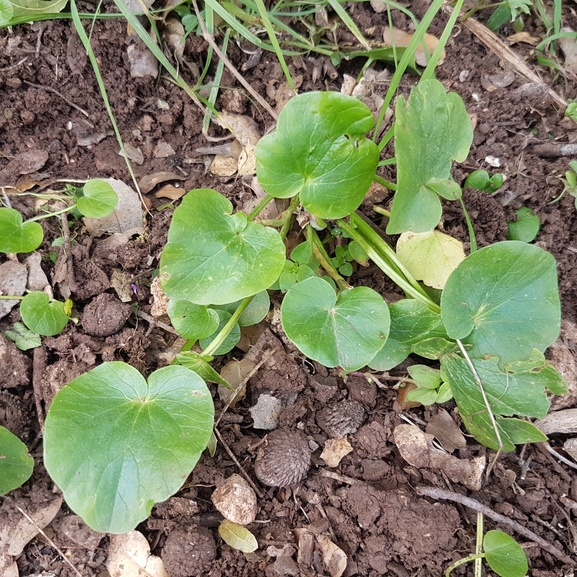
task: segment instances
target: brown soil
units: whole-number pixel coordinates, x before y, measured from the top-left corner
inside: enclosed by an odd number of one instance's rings
[[[478,492],[452,483],[436,469],[411,467],[401,457],[393,438],[393,428],[404,421],[394,390],[354,376],[345,381],[337,373],[309,363],[288,347],[273,365],[266,363],[249,383],[248,395],[220,422],[221,437],[260,490],[257,519],[248,527],[258,540],[259,550],[246,555],[224,544],[216,529],[222,518],[211,503],[212,490],[238,469],[221,445],[213,458],[204,455],[178,496],[154,508],[152,516],[139,527],[172,576],[228,576],[329,575],[320,553],[296,538],[295,529],[306,528],[333,541],[347,556],[346,576],[394,575],[399,577],[439,575],[452,562],[475,550],[475,512],[457,503],[419,496],[413,488],[424,485],[464,494],[529,529],[567,556],[564,560],[518,534],[513,535],[525,546],[533,577],[552,577],[572,574],[567,557],[577,561],[574,519],[577,488],[574,472],[535,446],[500,457],[489,479]],[[33,478],[10,497],[35,506],[54,497],[46,494],[47,478],[41,463],[41,425],[52,398],[66,382],[106,360],[124,360],[146,374],[159,367],[175,336],[133,314],[134,307],[121,303],[111,285],[112,271],[128,272],[135,287],[131,304],[150,312],[150,283],[166,238],[172,211],[151,209],[145,235],[116,250],[103,237],[91,238],[80,222],[70,222],[73,248],[56,287],[57,296],[71,296],[81,324],[70,324],[59,337],[44,339],[40,348],[24,353],[0,339],[0,422],[26,442],[37,462]],[[484,159],[498,156],[507,183],[494,197],[468,191],[465,196],[480,246],[504,239],[515,209],[528,205],[543,222],[538,243],[557,257],[564,320],[577,322],[577,212],[569,195],[550,205],[563,188],[556,176],[566,171],[568,159],[538,156],[536,144],[577,141],[577,126],[562,120],[563,112],[549,99],[524,88],[519,77],[509,86],[488,91],[486,78],[503,71],[497,58],[463,26],[450,42],[446,61],[437,72],[447,89],[459,92],[476,124],[474,144],[468,160],[455,171],[457,181],[479,168],[491,169]],[[69,20],[0,30],[0,185],[13,185],[21,179],[23,152],[44,160],[36,177],[42,186],[60,187],[56,180],[111,177],[130,182],[89,64]],[[240,203],[247,191],[242,180],[217,178],[205,170],[204,157],[194,149],[209,145],[202,133],[202,114],[182,91],[165,79],[130,78],[126,26],[118,19],[97,22],[91,39],[124,141],[143,150],[144,164],[134,166],[137,178],[166,170],[179,175],[170,182],[186,189],[212,187]],[[317,446],[307,478],[293,489],[278,489],[259,484],[254,475],[254,463],[264,431],[253,429],[249,410],[262,391],[276,393],[286,404],[278,419],[283,428],[302,431]],[[104,577],[110,537],[96,539],[64,505],[46,532],[82,575]],[[334,469],[319,457],[327,435],[316,413],[344,399],[356,401],[364,407],[364,419],[347,438],[353,450]],[[37,536],[17,559],[20,576],[45,572],[65,577],[75,574],[44,536]],[[273,121],[253,103],[228,72],[221,83],[227,88],[216,107],[253,117],[264,134]],[[340,89],[343,72],[356,73],[361,63],[343,63],[337,78],[318,78],[318,59],[289,59],[294,76],[303,75],[301,90]],[[274,106],[270,90],[283,83],[279,65],[266,53],[258,65],[245,73],[246,80]],[[58,219],[42,220],[46,238],[41,250],[44,270],[54,282],[56,270],[48,255],[53,250],[62,264],[62,251],[50,245],[62,233]],[[387,21],[360,3],[350,9],[363,31],[375,27],[375,37]],[[443,225],[448,233],[467,241],[466,227],[460,209],[447,205]],[[199,38],[187,39],[187,62],[202,69],[207,47]],[[454,453],[462,460],[493,453],[471,443]],[[375,268],[361,280],[384,292],[390,289]],[[411,410],[408,415],[426,425],[438,410]],[[13,198],[13,204],[27,216],[33,215],[33,201]],[[158,143],[167,142],[175,152],[165,159],[153,155]],[[233,44],[229,56],[239,68],[248,57]],[[554,86],[568,100],[576,97],[576,88],[558,83]],[[17,309],[0,321],[2,332],[19,319]],[[9,500],[4,500],[0,515],[17,515]],[[485,518],[486,529],[512,530]],[[469,564],[456,570],[454,575],[473,575]],[[575,342],[569,334],[563,343],[575,354]],[[165,201],[149,193],[148,198],[155,208]],[[566,24],[575,26],[575,16],[567,8]],[[516,50],[534,62],[525,47],[514,46]],[[403,81],[407,90],[416,80],[408,75]],[[407,28],[407,22],[399,16],[396,25]],[[438,33],[443,25],[438,21],[431,32]],[[228,357],[243,358],[236,348]]]

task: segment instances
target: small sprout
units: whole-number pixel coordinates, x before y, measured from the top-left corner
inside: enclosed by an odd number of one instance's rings
[[[265,443],[258,451],[255,463],[255,473],[260,482],[268,486],[279,487],[288,487],[296,485],[306,477],[310,466],[310,452],[307,440],[302,432],[277,429],[267,435]]]
[[[326,407],[317,413],[317,425],[332,438],[340,438],[344,437],[348,434],[352,434],[356,432],[363,422],[365,418],[365,409],[359,402],[352,400],[346,400]]]

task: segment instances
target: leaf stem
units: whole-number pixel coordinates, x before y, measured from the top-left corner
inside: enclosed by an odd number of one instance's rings
[[[391,212],[383,208],[378,206],[374,206],[373,208],[374,212],[375,212],[384,216],[388,218],[390,218]]]
[[[268,192],[258,203],[252,210],[248,215],[247,218],[250,221],[254,220],[266,206],[273,198]]]
[[[244,298],[241,303],[228,321],[217,335],[207,347],[203,351],[203,355],[214,355],[230,333],[241,315],[254,297],[254,295]]]
[[[21,300],[25,298],[24,296],[20,296],[4,295],[0,295],[0,300]]]
[[[416,281],[399,261],[391,247],[379,236],[356,214],[352,213],[350,216],[351,224],[341,219],[337,223],[354,240],[355,240],[379,268],[409,296],[425,303],[433,312],[440,313],[440,307],[434,303]]]
[[[311,244],[313,254],[327,273],[337,284],[341,290],[348,290],[352,288],[333,266],[330,262],[330,258],[327,253],[314,228],[309,224],[307,227],[307,239]]]
[[[472,222],[463,200],[462,197],[459,200],[463,211],[467,226],[470,240],[470,252],[471,254],[477,251],[477,246],[476,237]]]
[[[76,203],[72,205],[58,211],[53,212],[40,215],[39,215],[28,220],[25,222],[33,222],[59,215],[67,213],[74,209],[76,207]]]
[[[483,549],[484,520],[483,513],[478,510],[477,515],[476,542],[475,554],[481,554]],[[474,567],[475,577],[482,577],[482,558],[480,557],[475,560]]]
[[[481,553],[479,554],[473,554],[461,559],[457,561],[447,568],[445,573],[445,577],[449,577],[452,571],[459,566],[469,562],[473,560],[482,559],[486,557],[485,553]]]
[[[390,190],[395,191],[397,190],[397,186],[396,184],[389,181],[380,176],[375,174],[373,178],[373,181],[377,183]]]

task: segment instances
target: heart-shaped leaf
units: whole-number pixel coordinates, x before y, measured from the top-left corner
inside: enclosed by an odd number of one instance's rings
[[[20,307],[20,313],[23,321],[28,328],[40,335],[48,336],[52,336],[61,332],[69,321],[69,317],[65,311],[65,303],[58,301],[51,301],[46,293],[39,291],[35,291],[27,294],[21,302]]]
[[[118,204],[118,195],[109,183],[102,180],[95,179],[86,182],[82,190],[82,195],[77,200],[77,209],[85,216],[91,218],[102,218],[112,213]]]
[[[197,374],[181,366],[171,366],[160,369],[150,375],[147,382],[137,370],[122,362],[105,363],[73,380],[56,394],[46,419],[44,441],[44,461],[49,474],[63,492],[68,505],[94,529],[101,532],[122,533],[130,530],[149,516],[153,504],[165,500],[180,488],[196,464],[212,433],[214,410],[211,395],[204,382]]]
[[[34,465],[34,460],[28,453],[26,445],[16,436],[3,426],[0,426],[0,495],[4,495],[10,491],[19,487],[31,477]]]
[[[312,277],[294,285],[287,293],[281,306],[281,317],[283,326],[287,335],[305,355],[329,367],[339,366],[348,371],[357,370],[370,362],[385,343],[389,331],[390,319],[388,307],[380,295],[368,287],[358,287],[341,293],[338,298],[333,288],[325,281],[317,277]]]
[[[160,261],[162,287],[168,296],[176,300],[187,300],[196,304],[223,304],[230,303],[255,294],[267,288],[277,280],[285,263],[285,248],[279,233],[273,229],[248,220],[243,212],[232,215],[232,204],[223,196],[211,189],[195,189],[182,198],[182,203],[176,210],[169,230],[168,241]]]
[[[378,147],[364,135],[374,126],[373,117],[368,107],[356,99],[336,92],[310,92],[295,97],[288,102],[280,114],[275,132],[262,138],[256,147],[257,169],[258,180],[266,192],[277,198],[288,198],[300,193],[300,201],[308,211],[321,218],[334,219],[344,217],[358,208],[370,186],[374,176],[379,157]]]
[[[462,99],[455,93],[447,93],[441,83],[433,78],[421,82],[412,90],[408,103],[402,96],[397,99],[395,122],[395,150],[397,162],[397,188],[391,210],[391,215],[387,229],[387,234],[399,234],[406,231],[425,232],[434,229],[440,219],[442,211],[439,195],[450,198],[459,197],[455,184],[449,182],[453,159],[459,162],[466,160],[473,136],[472,125]]]
[[[5,253],[22,253],[31,252],[38,248],[42,242],[43,238],[43,230],[39,223],[35,222],[27,222],[23,223],[21,214],[15,209],[4,207],[0,209],[0,252]]]
[[[542,352],[557,339],[560,328],[560,303],[557,284],[556,262],[553,256],[539,247],[518,241],[504,241],[484,248],[472,254],[461,263],[448,279],[441,297],[441,315],[448,335],[472,346],[469,353],[472,357],[481,358],[487,354],[499,357],[502,364],[529,358],[534,347]]]

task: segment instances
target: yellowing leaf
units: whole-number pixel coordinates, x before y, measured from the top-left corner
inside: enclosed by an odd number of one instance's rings
[[[450,274],[465,258],[462,242],[436,230],[421,233],[405,232],[400,237],[397,243],[397,255],[400,260],[416,280],[421,280],[429,286],[442,290]]]
[[[226,543],[233,548],[246,553],[254,552],[258,547],[257,541],[253,534],[246,528],[238,524],[231,522],[226,519],[223,520],[218,529],[219,534]]]

